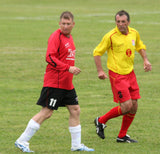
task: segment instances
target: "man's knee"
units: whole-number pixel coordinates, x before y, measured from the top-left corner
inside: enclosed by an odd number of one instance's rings
[[[68,108],[71,115],[75,116],[79,116],[80,114],[80,106],[78,105],[71,105],[73,106],[69,106]]]
[[[40,112],[41,116],[45,117],[43,118],[46,119],[47,119],[51,117],[53,112],[53,110],[49,109],[46,107],[44,109],[43,107],[41,111]]]
[[[80,109],[79,105],[77,106],[73,109],[73,111],[76,115],[80,115]]]
[[[130,113],[132,114],[136,114],[138,107],[138,105],[137,100],[132,100],[132,107]]]
[[[130,112],[131,111],[133,106],[131,98],[130,100],[128,100],[120,104],[121,108],[122,114],[126,114]]]

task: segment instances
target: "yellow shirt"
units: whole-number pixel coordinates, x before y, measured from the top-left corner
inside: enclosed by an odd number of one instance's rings
[[[122,34],[117,27],[115,28],[106,34],[104,36],[102,40],[99,44],[94,50],[93,55],[96,56],[101,56],[107,51],[108,58],[107,63],[107,65],[108,69],[113,71],[114,72],[122,75],[129,74],[133,69],[134,60],[135,50],[138,51],[142,49],[145,49],[146,51],[146,47],[140,39],[140,37],[139,33],[135,29],[128,27],[129,29],[129,33],[126,35]]]

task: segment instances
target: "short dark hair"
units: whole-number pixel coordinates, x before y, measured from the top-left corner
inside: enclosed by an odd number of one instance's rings
[[[126,15],[127,17],[127,21],[130,21],[130,18],[129,13],[124,10],[120,10],[122,11],[117,12],[115,16],[115,21],[116,19],[117,14],[118,15],[121,16]]]
[[[70,20],[69,19],[75,20],[74,19],[74,17],[72,13],[68,11],[66,11],[62,13],[60,17],[60,21],[62,18]]]

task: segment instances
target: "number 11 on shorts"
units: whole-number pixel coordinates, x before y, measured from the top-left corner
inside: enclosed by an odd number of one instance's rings
[[[51,98],[50,101],[49,107],[50,106],[54,107],[57,101],[57,99]]]

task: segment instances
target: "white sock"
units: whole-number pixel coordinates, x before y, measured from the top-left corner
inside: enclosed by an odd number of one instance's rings
[[[40,126],[40,124],[39,124],[33,120],[31,119],[28,124],[25,130],[18,139],[18,141],[23,142],[28,142],[36,132],[37,131],[39,130]]]
[[[74,147],[80,147],[81,143],[81,125],[80,125],[73,127],[69,127],[69,131],[71,134],[71,146]]]

